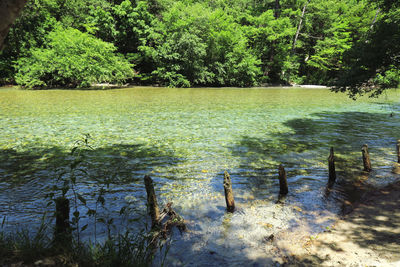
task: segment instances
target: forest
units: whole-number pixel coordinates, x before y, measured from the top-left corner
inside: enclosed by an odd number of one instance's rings
[[[219,87],[224,86],[243,87],[272,85],[318,84],[332,86],[337,91],[347,91],[352,97],[369,91],[374,95],[379,94],[386,88],[398,87],[400,80],[400,6],[398,1],[392,0],[228,0],[185,0],[181,1],[163,0],[30,0],[8,34],[3,49],[0,53],[0,84],[18,84],[25,88],[80,88],[99,83],[146,85],[156,85],[172,87]]]

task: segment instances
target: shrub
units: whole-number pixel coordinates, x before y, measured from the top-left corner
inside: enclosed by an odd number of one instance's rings
[[[374,80],[377,85],[384,88],[397,88],[400,84],[400,68],[394,67],[396,66],[391,65],[387,70],[380,73],[377,73]]]
[[[31,48],[29,57],[23,57],[17,60],[15,67],[17,71],[16,77],[16,82],[20,85],[28,88],[43,87],[52,87],[56,86],[77,88],[88,87],[93,84],[107,82],[119,84],[132,77],[134,73],[131,64],[121,55],[115,53],[116,49],[113,44],[102,41],[87,33],[80,32],[79,30],[71,28],[65,29],[57,28],[48,34],[46,44],[41,48]]]

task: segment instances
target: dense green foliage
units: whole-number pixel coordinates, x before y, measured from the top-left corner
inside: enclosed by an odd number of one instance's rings
[[[67,29],[57,29],[49,33],[47,37],[46,43],[43,48],[31,48],[29,57],[22,57],[18,59],[16,67],[18,71],[15,76],[16,82],[21,85],[31,88],[44,86],[45,87],[63,86],[64,87],[89,87],[92,83],[111,82],[119,83],[133,76],[133,72],[131,66],[125,58],[114,54],[116,48],[111,44],[95,38],[88,34],[72,28]]]
[[[52,86],[59,77],[39,79],[38,74],[24,66],[33,62],[42,62],[46,53],[57,50],[55,43],[68,33],[74,36],[73,29],[78,37],[71,37],[70,42],[86,39],[87,43],[94,42],[99,49],[102,43],[111,60],[97,62],[100,69],[107,69],[107,63],[118,62],[117,77],[106,75],[101,78],[87,78],[71,84],[85,86],[96,81],[120,81],[131,77],[130,71],[122,75],[127,66],[122,57],[112,55],[116,52],[124,55],[134,67],[136,75],[127,81],[139,84],[157,84],[182,87],[197,86],[248,86],[264,84],[294,84],[309,83],[339,85],[335,90],[348,91],[352,94],[360,93],[359,86],[374,87],[379,93],[383,88],[399,86],[399,59],[400,55],[399,34],[400,23],[399,6],[396,1],[382,0],[300,0],[266,0],[262,1],[242,0],[221,1],[193,0],[174,1],[170,0],[89,0],[85,1],[31,0],[11,30],[6,42],[6,47],[0,54],[1,81],[5,83],[16,82],[24,85],[33,86],[41,85]],[[78,62],[83,67],[93,64],[93,58],[85,57]],[[114,44],[116,51],[104,43],[96,42],[97,39]],[[61,70],[57,63],[52,70],[41,70],[47,73]],[[94,60],[97,52],[88,48],[85,52],[94,53]],[[68,57],[71,51],[65,51],[64,57]]]
[[[400,86],[400,2],[388,0],[378,0],[379,8],[376,12],[379,18],[374,25],[371,25],[371,29],[362,40],[354,45],[349,51],[345,66],[342,70],[339,82],[339,86],[334,90],[341,91],[346,91],[352,96],[369,92],[373,95],[379,95],[384,89],[396,87]]]

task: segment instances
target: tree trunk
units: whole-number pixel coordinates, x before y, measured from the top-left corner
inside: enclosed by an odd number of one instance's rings
[[[280,190],[279,194],[281,195],[285,195],[288,194],[288,188],[286,172],[282,164],[280,164],[278,169],[279,171],[279,176]]]
[[[376,12],[375,16],[371,24],[370,29],[372,30],[376,22],[378,16],[380,12],[380,8],[378,8]]]
[[[3,44],[6,37],[8,33],[10,28],[20,13],[27,2],[27,0],[1,0],[0,3],[0,52],[3,48]]]
[[[147,193],[147,203],[149,211],[149,213],[151,217],[152,224],[152,228],[158,227],[160,223],[159,221],[160,215],[159,209],[155,192],[153,184],[153,181],[150,176],[146,175],[145,175],[144,179],[146,191]]]
[[[329,188],[333,186],[335,182],[336,178],[335,163],[334,150],[332,146],[330,149],[330,154],[328,158],[329,175],[328,186]]]
[[[397,162],[400,163],[400,139],[398,140],[397,141],[396,149],[397,153]]]
[[[279,19],[280,13],[281,4],[280,6],[280,0],[275,0],[274,16],[276,20],[278,17]]]
[[[54,243],[57,245],[66,247],[70,245],[72,240],[71,233],[71,231],[69,219],[70,208],[68,199],[64,197],[60,197],[55,200],[56,208],[56,223],[54,235]]]
[[[224,173],[224,180],[223,187],[224,185],[225,198],[228,212],[234,212],[235,206],[231,179],[229,174],[226,170]]]
[[[295,49],[299,34],[300,34],[301,29],[303,21],[305,15],[306,9],[311,0],[308,0],[304,6],[302,12],[298,26],[293,42],[292,49],[292,54],[293,54]]]
[[[371,165],[370,158],[368,150],[368,145],[366,144],[364,144],[362,148],[362,157],[363,159],[364,171],[369,172],[372,170]]]

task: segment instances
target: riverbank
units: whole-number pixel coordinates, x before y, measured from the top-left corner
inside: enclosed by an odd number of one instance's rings
[[[164,87],[158,84],[143,85],[137,84],[123,84],[123,85],[108,83],[97,83],[90,86],[91,87],[77,88],[58,87],[50,88],[42,88],[26,89],[18,85],[12,84],[0,85],[0,89],[5,89],[28,90],[69,90],[73,91],[82,90],[97,90],[129,88],[167,88],[169,87]],[[294,84],[290,85],[290,84],[284,85],[286,84],[260,84],[262,85],[245,88],[248,89],[278,89],[276,88],[285,89],[297,88],[310,89],[330,89],[330,87],[323,85],[304,85]],[[218,87],[201,86],[197,87],[182,88],[185,89],[244,89],[241,87]],[[177,89],[183,89],[178,87]]]
[[[400,191],[400,181],[383,188],[369,192],[358,202],[353,204],[354,210],[336,222],[324,232],[312,238],[304,239],[296,245],[284,248],[283,261],[283,266],[399,266],[400,264]]]

